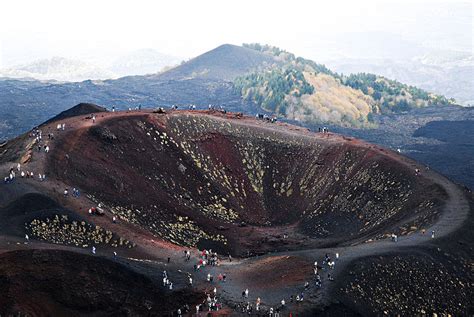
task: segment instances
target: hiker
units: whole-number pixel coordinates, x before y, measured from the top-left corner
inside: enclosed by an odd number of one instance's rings
[[[328,264],[328,265],[330,269],[334,269],[335,263],[334,261],[330,261]]]
[[[167,263],[170,263],[170,257],[167,258]]]
[[[163,286],[166,286],[167,282],[167,278],[168,277],[164,276],[162,282],[163,280]]]
[[[309,287],[309,282],[306,281],[304,285],[304,288],[307,290]]]
[[[336,253],[336,260],[340,259],[339,258],[339,253]]]
[[[112,220],[114,224],[115,222],[116,224],[116,216],[113,216]]]
[[[28,234],[25,234],[25,239],[28,243],[29,240],[29,238]]]
[[[67,187],[64,191],[64,197],[67,197],[68,195],[68,191]]]
[[[177,312],[178,317],[181,317],[182,316],[181,311],[181,309],[178,309]]]
[[[113,255],[114,259],[118,258],[117,257],[117,252],[115,251],[114,250]]]
[[[112,112],[115,112],[115,106],[112,106]]]
[[[59,124],[61,123],[57,124],[57,130],[60,130],[61,128],[61,124]]]
[[[64,124],[63,122],[61,127],[64,132],[65,129],[65,122]]]
[[[209,272],[207,275],[207,282],[210,282],[211,276]]]
[[[317,274],[316,279],[316,286],[320,288],[322,284],[321,282],[321,278],[319,274]]]
[[[245,291],[245,298],[248,298],[249,292],[249,291],[247,288]]]
[[[169,286],[169,290],[172,290],[173,288],[173,283],[170,282]]]
[[[92,115],[92,120],[94,124],[96,121],[96,116],[94,115]]]
[[[95,246],[92,246],[92,254],[96,255],[94,254],[96,254],[96,250]]]
[[[433,229],[431,233],[431,238],[434,239],[435,237],[435,232]]]
[[[20,171],[21,170],[21,166],[19,162],[17,165],[17,171]]]
[[[281,302],[281,306],[284,307],[286,303],[284,299],[282,299]]]
[[[189,277],[189,285],[192,286],[193,282],[193,281],[192,277]]]
[[[45,146],[45,153],[49,153],[49,148],[50,150],[49,146]]]

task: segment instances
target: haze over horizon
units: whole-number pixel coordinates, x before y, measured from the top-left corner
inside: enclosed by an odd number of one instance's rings
[[[323,4],[293,1],[290,8],[288,2],[278,1],[254,3],[250,1],[227,2],[213,1],[180,1],[156,4],[145,1],[137,1],[132,4],[126,1],[107,1],[95,2],[88,0],[72,4],[54,0],[41,1],[17,1],[2,4],[4,15],[0,21],[0,69],[55,56],[79,59],[100,65],[107,64],[112,59],[139,49],[150,48],[173,56],[188,59],[225,43],[238,44],[256,42],[275,45],[301,56],[324,62],[333,58],[379,58],[410,57],[414,50],[447,50],[472,52],[472,3],[465,1],[382,1],[365,0],[356,2],[338,1]]]

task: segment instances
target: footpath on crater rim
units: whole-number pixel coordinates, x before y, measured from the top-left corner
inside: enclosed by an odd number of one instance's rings
[[[153,315],[196,314],[197,305],[203,317],[210,307],[213,315],[268,314],[272,311],[285,315],[343,314],[348,315],[436,314],[468,315],[473,313],[472,299],[472,194],[434,171],[394,152],[359,140],[328,132],[315,133],[293,125],[212,110],[196,111],[187,110],[106,112],[92,105],[82,104],[49,121],[28,133],[0,145],[0,171],[7,176],[0,189],[0,270],[0,293],[5,295],[0,307],[0,314],[50,315],[55,314],[109,314],[142,315],[145,311]],[[59,280],[67,282],[58,293]],[[134,288],[141,288],[144,295],[133,293]],[[25,299],[24,292],[34,295]],[[82,287],[88,288],[78,296]]]

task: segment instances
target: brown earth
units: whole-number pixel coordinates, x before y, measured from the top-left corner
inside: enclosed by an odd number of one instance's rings
[[[358,301],[359,291],[380,281],[390,282],[395,277],[382,270],[370,281],[357,287],[350,272],[366,274],[382,263],[417,263],[425,268],[417,276],[424,281],[429,277],[430,264],[420,258],[437,250],[433,247],[421,252],[417,246],[442,241],[461,228],[470,214],[470,195],[438,174],[394,152],[354,139],[330,133],[317,133],[282,123],[273,124],[236,114],[207,111],[173,111],[163,115],[147,111],[99,113],[95,124],[88,115],[60,119],[66,126],[65,131],[56,131],[56,121],[40,126],[43,133],[42,145],[49,144],[51,152],[38,151],[33,138],[26,134],[1,146],[0,170],[5,172],[26,156],[22,169],[47,174],[46,182],[17,178],[13,183],[0,185],[0,253],[0,263],[15,262],[18,266],[0,270],[0,278],[8,282],[0,293],[5,295],[5,313],[27,313],[33,315],[62,315],[72,313],[84,315],[144,315],[142,300],[150,300],[152,314],[167,315],[188,303],[194,312],[194,305],[216,286],[219,298],[226,306],[219,314],[237,314],[248,300],[253,305],[257,297],[262,297],[262,315],[285,298],[288,304],[282,312],[300,315],[324,314],[376,314],[396,312],[396,306]],[[342,255],[332,273],[338,283],[327,281],[327,266],[320,270],[323,282],[322,289],[314,287],[312,267],[315,260],[321,264],[326,252],[333,258],[336,251]],[[220,266],[203,268],[193,273],[193,266],[201,248],[212,248],[224,258]],[[86,277],[90,287],[82,299],[76,301],[79,283],[84,266],[95,272]],[[163,293],[161,270],[172,273],[176,291]],[[228,282],[211,285],[205,281],[207,274],[227,273]],[[105,216],[90,216],[86,210],[101,203]],[[89,301],[100,307],[102,300],[110,304],[102,309],[88,310],[80,304]],[[289,303],[289,296],[305,292],[304,303]],[[460,266],[459,281],[470,282],[466,266]],[[78,198],[63,195],[64,188],[81,190]],[[444,306],[449,307],[466,293],[460,292],[453,295]],[[182,253],[186,249],[192,250],[192,260],[185,263]],[[456,261],[468,261],[472,250],[456,257]],[[95,257],[82,254],[94,245],[98,251]],[[375,255],[388,253],[379,263],[370,264]],[[131,289],[144,288],[144,293],[131,294],[126,288],[127,282]],[[59,294],[55,291],[60,279],[68,281]],[[250,288],[250,299],[242,299],[240,295],[244,288]],[[387,237],[392,233],[399,235],[399,243],[392,243]],[[187,272],[194,277],[194,287],[187,286]],[[417,304],[401,297],[397,305]],[[376,292],[371,296],[382,302],[388,299]],[[109,260],[114,250],[119,256],[115,262]],[[367,264],[353,267],[361,257]],[[54,140],[45,139],[49,131],[55,134]],[[237,258],[231,262],[225,260],[228,253]],[[436,240],[429,237],[430,230],[436,230]],[[312,282],[308,290],[302,289],[305,281]],[[419,310],[400,310],[401,313],[419,313]],[[31,240],[25,245],[24,234],[29,234]],[[451,312],[465,312],[472,308],[466,307]],[[53,278],[55,268],[60,274],[60,278]],[[25,299],[24,292],[31,293],[30,300]],[[126,277],[117,281],[118,273]]]

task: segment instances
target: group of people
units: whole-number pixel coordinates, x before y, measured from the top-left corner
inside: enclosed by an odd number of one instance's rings
[[[208,250],[204,249],[200,253],[199,259],[197,264],[194,265],[194,270],[197,271],[202,267],[208,265],[214,266],[218,265],[219,260],[217,252],[213,252],[212,249]]]
[[[11,169],[10,167],[9,173],[4,178],[4,182],[5,184],[12,183],[16,178],[18,174],[19,174],[21,178],[33,178],[35,177],[34,172],[26,171],[23,170],[20,163],[18,163],[16,168],[12,167]],[[39,181],[43,181],[46,179],[46,175],[38,173],[38,179]]]
[[[228,113],[227,112],[223,106],[222,105],[218,106],[215,106],[211,104],[208,105],[208,110],[211,111],[218,111],[224,114]]]
[[[318,132],[323,133],[329,133],[329,131],[327,127],[319,127],[318,130]]]
[[[275,116],[269,117],[268,115],[264,114],[257,113],[255,117],[256,117],[257,120],[261,120],[273,123],[277,122],[277,118]]]
[[[49,151],[50,149],[48,144],[47,143],[43,144],[41,144],[42,140],[42,130],[41,130],[37,127],[36,127],[31,131],[30,136],[35,138],[37,145],[38,152],[44,151],[45,153],[49,153]],[[49,140],[53,140],[54,139],[54,135],[52,133],[48,133],[48,138]],[[60,126],[58,123],[58,127]]]
[[[208,309],[208,311],[217,311],[222,308],[222,304],[218,302],[217,291],[216,287],[215,289],[214,287],[212,297],[210,293],[207,293],[206,296],[206,301]]]
[[[172,290],[173,288],[173,284],[170,280],[169,278],[166,270],[164,270],[163,273],[163,285],[164,287],[170,289],[168,290]]]
[[[19,176],[22,178],[35,178],[35,174],[34,172],[22,169],[21,164],[17,162],[17,166],[10,168],[9,173],[4,178],[4,183],[11,183]],[[50,149],[49,144],[42,144],[42,131],[38,127],[34,127],[31,131],[29,135],[30,137],[34,138],[37,144],[37,148],[38,152],[42,152],[49,153]],[[39,173],[37,175],[38,180],[42,181],[46,181],[46,175]],[[64,130],[66,124],[58,124],[58,129]],[[50,140],[54,139],[54,135],[52,133],[48,133],[48,139]]]

